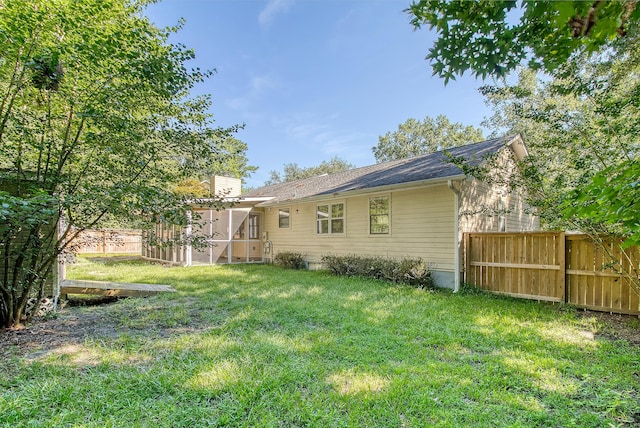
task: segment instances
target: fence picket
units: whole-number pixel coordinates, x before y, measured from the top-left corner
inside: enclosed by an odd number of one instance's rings
[[[84,230],[77,239],[78,244],[77,253],[99,253],[108,254],[117,253],[142,254],[142,243],[141,232],[137,230],[111,229],[103,230]]]
[[[524,232],[520,233],[465,233],[465,251],[466,281],[478,287],[496,293],[531,299],[564,302],[577,306],[602,311],[640,315],[640,291],[634,288],[629,278],[633,276],[637,277],[640,260],[640,248],[621,249],[621,240],[604,240],[604,246],[598,247],[585,235],[567,235],[563,232]]]

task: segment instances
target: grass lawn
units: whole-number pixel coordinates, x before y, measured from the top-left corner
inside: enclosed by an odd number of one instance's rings
[[[148,298],[124,299],[107,305],[67,308],[46,326],[68,328],[86,317],[93,322],[80,341],[26,352],[15,345],[0,355],[0,426],[175,427],[208,426],[283,427],[363,427],[486,426],[595,427],[640,425],[640,347],[625,340],[606,338],[597,333],[604,327],[596,319],[569,308],[470,293],[455,295],[445,291],[424,291],[370,280],[337,278],[322,272],[293,271],[262,265],[169,268],[140,261],[94,261],[83,257],[67,271],[69,278],[170,284],[180,291]],[[638,329],[638,319],[628,319]]]

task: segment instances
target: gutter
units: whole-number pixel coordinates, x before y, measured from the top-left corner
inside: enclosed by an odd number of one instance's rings
[[[460,220],[459,216],[460,208],[460,190],[455,187],[454,181],[450,179],[447,182],[448,187],[455,194],[454,213],[454,289],[454,293],[458,292],[460,288],[460,249],[459,228]]]

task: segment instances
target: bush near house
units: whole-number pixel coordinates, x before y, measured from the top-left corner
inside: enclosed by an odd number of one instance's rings
[[[321,258],[323,264],[332,274],[343,276],[357,276],[376,279],[381,279],[397,283],[412,285],[421,288],[433,288],[435,285],[431,272],[427,264],[420,258],[407,258],[398,260],[392,259],[386,259],[382,257],[365,257],[353,255],[342,256],[326,255]]]
[[[274,258],[274,264],[285,268],[292,269],[305,269],[304,255],[300,253],[294,252],[281,252],[276,254]]]

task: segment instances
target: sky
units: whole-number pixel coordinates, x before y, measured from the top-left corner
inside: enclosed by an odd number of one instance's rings
[[[491,113],[477,89],[484,82],[465,76],[445,86],[442,79],[432,75],[430,64],[424,59],[436,36],[426,28],[415,31],[405,10],[410,4],[411,0],[163,0],[147,8],[146,15],[159,27],[176,25],[182,17],[185,25],[169,40],[194,49],[196,57],[189,66],[216,70],[215,75],[194,89],[194,94],[212,94],[212,112],[217,126],[246,125],[236,136],[248,145],[249,164],[259,167],[246,181],[246,186],[259,187],[270,178],[270,170],[282,171],[285,163],[295,163],[302,167],[311,167],[337,156],[359,167],[376,163],[371,149],[378,143],[378,137],[393,131],[409,118],[422,119],[443,114],[453,121],[476,126]]]

